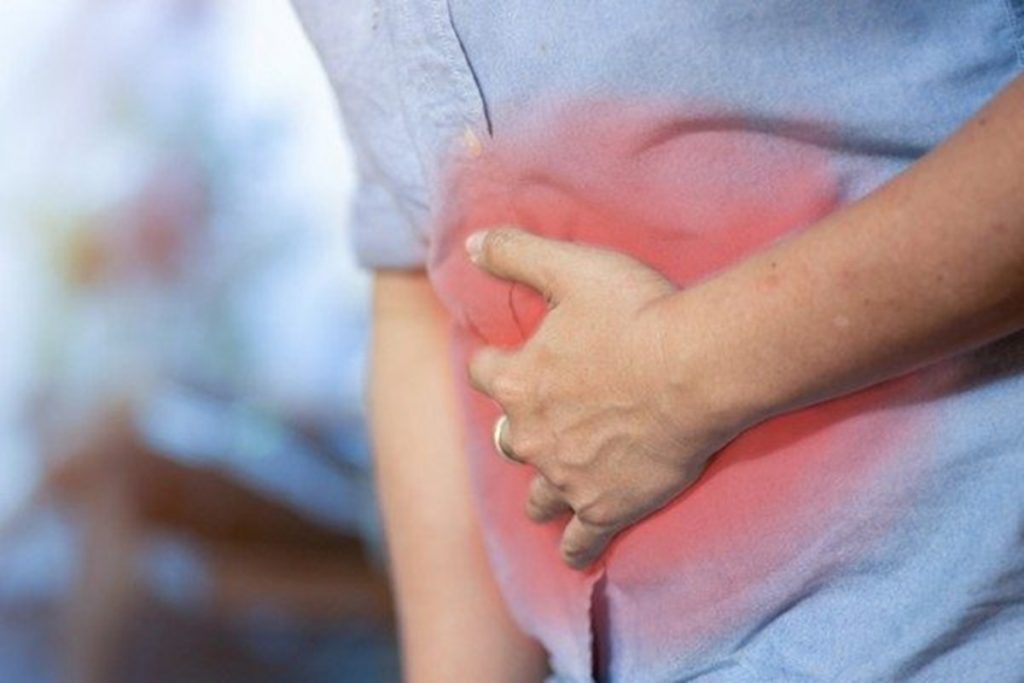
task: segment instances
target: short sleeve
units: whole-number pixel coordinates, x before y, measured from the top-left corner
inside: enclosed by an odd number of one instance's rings
[[[378,24],[376,3],[371,0],[356,0],[340,3],[329,0],[292,0],[296,12],[319,56],[335,94],[355,156],[357,181],[349,228],[357,261],[365,267],[415,269],[424,267],[426,259],[428,209],[421,157],[406,123],[397,72],[388,35]]]

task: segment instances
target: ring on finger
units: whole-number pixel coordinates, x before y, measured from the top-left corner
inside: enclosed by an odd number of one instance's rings
[[[503,437],[507,427],[508,421],[507,415],[503,414],[496,420],[493,429],[492,436],[495,449],[501,456],[510,462],[517,464],[524,464],[524,461],[517,456],[505,445]]]

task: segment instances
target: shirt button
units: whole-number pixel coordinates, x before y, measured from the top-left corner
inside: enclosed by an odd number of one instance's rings
[[[482,142],[471,127],[467,125],[463,130],[462,139],[463,148],[471,158],[477,158],[482,154],[483,148]]]

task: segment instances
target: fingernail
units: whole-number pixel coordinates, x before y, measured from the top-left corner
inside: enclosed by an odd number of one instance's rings
[[[483,243],[486,236],[486,231],[480,231],[472,234],[468,237],[465,243],[465,247],[468,253],[469,257],[474,263],[478,263],[482,253]]]

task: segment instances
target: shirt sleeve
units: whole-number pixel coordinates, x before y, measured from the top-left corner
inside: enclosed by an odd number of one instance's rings
[[[357,261],[366,268],[423,269],[426,259],[428,210],[421,158],[406,121],[396,66],[387,32],[378,25],[373,0],[357,0],[341,3],[330,0],[292,0],[297,14],[324,67],[334,92],[355,155],[357,182],[351,210],[349,229]]]

